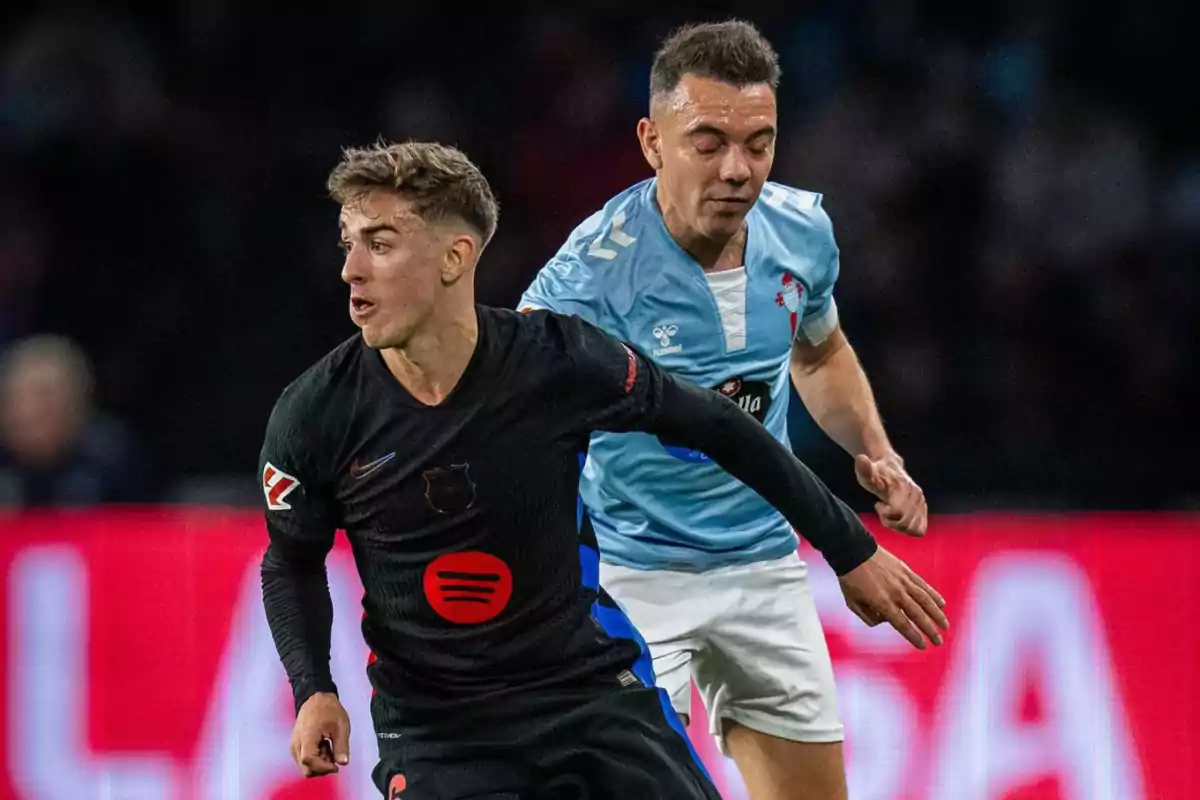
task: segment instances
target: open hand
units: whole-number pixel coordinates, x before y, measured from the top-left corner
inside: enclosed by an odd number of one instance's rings
[[[925,637],[935,645],[943,644],[940,630],[948,630],[949,622],[943,611],[945,600],[902,561],[880,546],[871,558],[839,579],[848,607],[870,627],[887,621],[917,649],[926,649]]]

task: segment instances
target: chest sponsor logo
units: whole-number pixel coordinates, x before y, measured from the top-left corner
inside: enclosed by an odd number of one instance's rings
[[[479,551],[466,551],[444,554],[431,561],[424,572],[423,589],[429,604],[438,615],[450,622],[458,624],[477,624],[493,619],[503,611],[512,596],[513,578],[509,565],[494,555]]]

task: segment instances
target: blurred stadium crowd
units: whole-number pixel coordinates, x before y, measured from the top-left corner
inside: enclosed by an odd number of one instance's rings
[[[490,177],[502,204],[500,230],[477,276],[480,301],[509,307],[575,223],[615,192],[648,175],[633,132],[645,108],[650,59],[660,37],[680,22],[728,16],[721,5],[587,3],[527,12],[499,3],[451,14],[438,4],[366,2],[272,13],[225,0],[210,0],[127,13],[53,6],[0,12],[0,502],[9,506],[157,500],[255,501],[254,465],[267,413],[282,386],[351,332],[336,243],[336,209],[323,192],[340,147],[383,138],[434,138],[462,146]],[[824,193],[843,252],[838,301],[844,323],[870,374],[890,432],[937,512],[986,507],[1179,507],[1200,505],[1200,481],[1190,459],[1200,443],[1200,392],[1190,374],[1200,362],[1200,136],[1187,69],[1197,7],[1139,2],[871,3],[846,1],[809,4],[738,3],[735,14],[758,22],[782,53],[781,140],[773,178]],[[853,490],[851,465],[797,408],[793,416],[795,446],[838,491]]]

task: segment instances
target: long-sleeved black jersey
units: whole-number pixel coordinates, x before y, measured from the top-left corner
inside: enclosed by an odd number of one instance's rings
[[[478,344],[459,383],[441,404],[429,407],[413,398],[357,334],[329,353],[284,390],[271,414],[260,459],[269,545],[262,563],[263,600],[274,639],[292,685],[297,708],[315,691],[337,691],[328,668],[332,611],[323,563],[340,528],[348,537],[365,591],[363,633],[373,655],[368,671],[373,687],[418,713],[530,689],[616,679],[642,656],[640,645],[613,623],[620,614],[597,586],[598,556],[577,491],[582,458],[593,430],[650,432],[666,442],[701,450],[776,506],[841,574],[871,557],[877,545],[858,517],[751,416],[725,397],[669,375],[632,348],[576,317],[538,311],[526,314],[478,306]]]

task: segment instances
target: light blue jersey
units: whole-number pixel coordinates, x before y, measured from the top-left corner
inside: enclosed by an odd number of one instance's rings
[[[834,328],[837,314],[832,292],[839,268],[838,249],[820,195],[769,182],[747,217],[748,231],[743,268],[707,273],[669,236],[655,198],[655,178],[627,188],[578,226],[521,297],[520,308],[542,308],[579,316],[635,346],[666,369],[733,398],[786,446],[790,346],[798,333],[818,343]],[[655,437],[642,433],[594,433],[581,480],[581,496],[590,513],[604,561],[634,568],[703,571],[721,566],[772,559],[794,551],[797,538],[787,521],[756,493],[701,454],[665,446]]]

